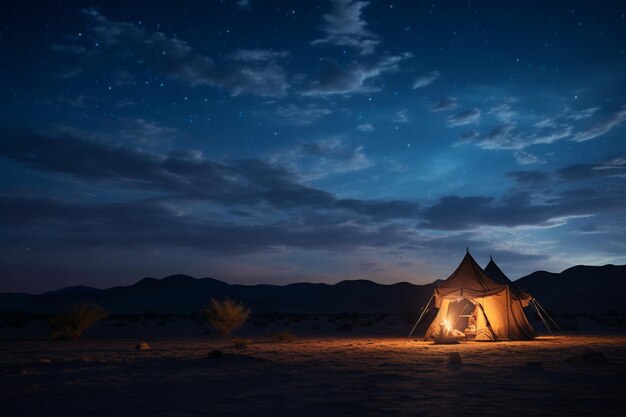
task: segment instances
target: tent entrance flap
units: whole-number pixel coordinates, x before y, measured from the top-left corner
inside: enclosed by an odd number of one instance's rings
[[[467,298],[459,298],[457,299],[446,299],[442,300],[440,309],[437,315],[429,327],[426,334],[426,338],[431,338],[441,336],[448,336],[463,337],[470,340],[475,338],[480,328],[478,323],[484,323],[488,321],[477,316],[484,315],[480,310],[476,302]]]

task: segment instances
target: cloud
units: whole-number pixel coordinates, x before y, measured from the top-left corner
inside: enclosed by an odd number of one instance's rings
[[[371,167],[374,163],[365,155],[363,146],[352,146],[338,138],[327,139],[303,144],[275,154],[269,159],[274,163],[284,166],[296,173],[304,180],[312,180],[326,177],[330,175],[358,171]]]
[[[361,124],[357,125],[357,129],[363,132],[373,132],[375,129],[373,125],[368,123],[364,123],[366,124]]]
[[[475,130],[470,130],[472,131],[467,131],[462,133],[461,136],[462,140],[467,141],[469,141],[478,137],[479,137],[479,132]]]
[[[476,108],[473,108],[462,112],[455,115],[449,116],[446,121],[452,126],[456,127],[457,126],[462,126],[478,122],[480,118],[481,114],[480,110]]]
[[[521,139],[510,134],[517,127],[512,123],[506,123],[497,126],[485,134],[479,136],[479,140],[474,143],[482,149],[509,149],[518,150],[524,148],[526,145]]]
[[[122,119],[123,128],[120,133],[123,137],[128,138],[139,143],[148,144],[152,144],[169,140],[174,139],[182,133],[177,129],[163,126],[155,122],[139,118],[135,119]]]
[[[417,89],[426,87],[432,84],[438,79],[440,78],[441,74],[439,71],[433,71],[428,74],[422,75],[415,79],[415,80],[412,87],[413,89]]]
[[[512,119],[518,114],[513,110],[509,102],[505,102],[507,103],[502,103],[494,106],[489,110],[488,114],[492,115],[497,118],[500,122],[508,124],[512,123]]]
[[[275,52],[267,50],[237,50],[228,62],[218,64],[210,57],[197,53],[184,41],[174,37],[168,37],[165,33],[158,31],[150,31],[143,27],[130,22],[117,21],[108,19],[95,9],[88,9],[83,12],[90,18],[89,32],[101,46],[100,54],[108,50],[113,58],[121,51],[139,58],[160,72],[193,86],[207,85],[227,89],[232,95],[251,94],[266,97],[281,97],[286,95],[289,84],[285,70],[273,60],[284,57],[284,51]]]
[[[566,139],[572,136],[573,130],[572,126],[559,125],[557,130],[551,132],[545,133],[535,133],[528,136],[527,144],[550,144],[560,140]]]
[[[464,133],[457,145],[469,142],[482,149],[501,150],[514,150],[517,162],[522,165],[545,162],[525,150],[528,146],[552,144],[559,141],[568,140],[579,142],[593,139],[606,133],[626,120],[626,106],[622,106],[621,109],[607,119],[584,130],[580,129],[577,125],[580,120],[588,119],[598,112],[599,107],[592,107],[576,111],[566,108],[559,114],[553,117],[544,117],[529,126],[525,124],[518,124],[516,120],[518,113],[510,106],[515,100],[510,99],[504,103],[491,107],[487,114],[496,118],[499,124],[486,133],[479,134],[475,131]],[[473,117],[480,118],[480,114],[467,111],[453,116],[449,116],[448,120],[452,126],[471,123]]]
[[[593,139],[604,134],[609,132],[612,129],[622,124],[626,119],[626,104],[617,111],[607,119],[602,122],[596,124],[588,129],[578,133],[574,136],[572,140],[577,142],[581,142]]]
[[[69,69],[60,73],[59,76],[60,78],[67,79],[73,78],[81,74],[82,70],[81,68],[72,68],[74,69]]]
[[[346,208],[358,213],[369,216],[373,219],[383,220],[409,218],[416,218],[418,215],[419,204],[408,201],[390,201],[386,202],[382,201],[369,201],[350,199],[337,200],[336,206],[342,208]]]
[[[564,116],[562,116],[566,119],[573,120],[580,120],[588,118],[594,115],[600,108],[601,107],[592,107],[590,108],[585,109],[578,111],[573,111],[569,109],[567,109]]]
[[[559,170],[555,173],[531,170],[510,172],[507,176],[515,179],[520,187],[512,189],[500,199],[490,196],[447,196],[440,198],[438,202],[421,210],[420,217],[424,220],[419,224],[423,227],[440,230],[479,230],[484,226],[511,228],[543,228],[560,226],[575,218],[606,215],[621,215],[626,208],[626,183],[618,176],[624,172],[626,158],[616,158],[609,161],[592,164],[570,166]],[[593,181],[586,187],[571,188],[574,183],[601,177],[603,181]],[[613,175],[604,172],[612,172],[614,168],[606,170],[596,168],[607,165],[618,168]]]
[[[517,150],[514,155],[518,164],[521,165],[542,164],[546,162],[542,160],[536,156],[532,154],[522,150]]]
[[[309,104],[305,106],[298,106],[292,103],[284,106],[280,106],[275,113],[281,118],[291,124],[304,126],[313,124],[323,117],[332,114],[332,109],[321,107],[313,104]]]
[[[238,49],[229,56],[230,60],[240,61],[271,61],[286,58],[290,54],[286,51],[276,51],[264,49]]]
[[[364,247],[384,247],[401,244],[410,240],[410,232],[397,225],[377,225],[341,224],[327,225],[275,222],[255,224],[246,223],[240,224],[192,215],[171,204],[145,201],[120,203],[78,204],[60,200],[37,198],[11,198],[0,195],[0,221],[8,231],[6,242],[16,245],[27,243],[45,247],[134,247],[151,248],[186,247],[223,254],[238,254],[260,252],[286,247],[307,249],[342,250],[353,250]]]
[[[403,109],[396,112],[392,119],[393,124],[394,123],[408,123],[410,120],[408,116],[408,111],[407,109]]]
[[[499,201],[492,197],[476,196],[461,197],[457,196],[448,196],[440,198],[436,204],[425,209],[421,214],[425,220],[421,225],[427,228],[443,230],[466,230],[485,225],[506,227],[527,226],[549,227],[557,224],[562,217],[585,213],[587,211],[555,204],[532,205],[530,194],[519,192],[505,197]]]
[[[253,159],[224,162],[208,161],[201,152],[190,150],[172,150],[166,154],[144,151],[112,144],[105,141],[83,137],[68,131],[54,137],[32,132],[5,135],[4,140],[0,142],[0,155],[35,169],[46,172],[67,175],[93,185],[108,185],[148,191],[166,193],[161,197],[166,201],[204,201],[235,209],[239,207],[285,209],[329,210],[352,210],[353,214],[368,216],[374,220],[391,219],[414,214],[409,210],[415,204],[396,201],[343,200],[331,193],[298,183],[298,179],[305,176],[319,178],[327,175],[361,170],[369,167],[373,164],[365,155],[361,146],[351,147],[337,139],[308,143],[276,157],[272,161]],[[283,166],[298,168],[303,171],[297,174]]]
[[[591,180],[599,178],[615,178],[620,179],[626,177],[626,157],[622,156],[605,161],[594,163],[573,165],[562,168],[557,171],[559,178],[565,181],[578,181]]]
[[[452,110],[458,107],[458,103],[456,98],[450,97],[443,97],[436,103],[435,103],[431,106],[431,110],[434,112],[445,111]]]
[[[330,194],[297,184],[293,180],[293,174],[262,161],[237,161],[227,164],[205,160],[199,152],[175,150],[162,154],[115,145],[105,141],[84,137],[68,132],[55,136],[47,136],[32,132],[21,134],[10,134],[0,145],[0,155],[36,169],[68,175],[90,182],[104,182],[125,187],[168,192],[181,198],[203,199],[227,205],[266,203],[278,207],[291,206],[300,199],[306,205],[317,199],[321,204],[334,201],[334,197]]]
[[[366,28],[367,24],[362,17],[362,11],[369,3],[365,1],[343,0],[331,0],[333,8],[331,12],[323,15],[324,22],[321,28],[325,36],[311,42],[312,45],[316,45],[329,44],[337,46],[346,46],[352,48],[357,49],[361,55],[370,55],[374,53],[376,47],[379,43],[378,36],[370,31]]]
[[[338,94],[345,95],[378,91],[380,89],[369,82],[386,73],[391,73],[397,71],[401,62],[409,59],[412,55],[408,53],[395,56],[386,56],[373,63],[368,64],[364,63],[353,62],[346,66],[342,66],[330,64],[324,70],[319,80],[315,81],[313,84],[304,94],[310,96],[321,96]]]

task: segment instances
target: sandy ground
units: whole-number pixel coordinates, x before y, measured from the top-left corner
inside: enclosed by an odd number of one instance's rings
[[[89,339],[78,341],[4,341],[0,343],[0,414],[4,416],[234,416],[239,415],[300,416],[351,415],[360,416],[403,415],[618,415],[626,404],[626,336],[584,336],[542,337],[535,341],[487,343],[469,342],[458,345],[434,345],[429,342],[380,337],[299,338],[290,343],[275,343],[256,336],[247,348],[234,349],[231,342],[203,338],[150,341],[151,351],[135,351],[136,339]],[[601,352],[609,363],[569,363],[565,359],[589,351]],[[206,359],[207,352],[220,348],[226,355],[220,358]],[[450,363],[449,354],[460,353],[463,364]]]

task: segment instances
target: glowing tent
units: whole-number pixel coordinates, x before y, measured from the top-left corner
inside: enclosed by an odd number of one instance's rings
[[[434,295],[435,305],[439,310],[437,315],[425,333],[425,339],[445,336],[458,336],[478,340],[524,340],[533,338],[532,328],[522,309],[531,302],[532,298],[526,293],[517,289],[492,260],[489,269],[493,277],[487,274],[476,262],[468,251],[458,267],[451,276],[435,288]]]

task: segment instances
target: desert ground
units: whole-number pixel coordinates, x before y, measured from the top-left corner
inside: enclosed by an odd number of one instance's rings
[[[245,340],[219,339],[211,335],[189,335],[191,330],[163,337],[150,337],[151,330],[144,335],[152,350],[134,350],[139,339],[125,334],[138,332],[136,327],[109,324],[77,341],[58,341],[32,337],[0,341],[0,402],[3,416],[203,416],[207,415],[316,416],[339,415],[371,416],[414,415],[619,415],[626,405],[624,390],[626,375],[626,335],[580,335],[544,336],[525,342],[466,342],[456,345],[435,345],[430,342],[399,337],[406,325],[390,326],[397,335],[339,332],[295,337],[269,338],[270,329],[263,327],[247,333]],[[183,327],[169,324],[152,328],[158,329]],[[206,357],[213,350],[220,350],[218,357]]]

